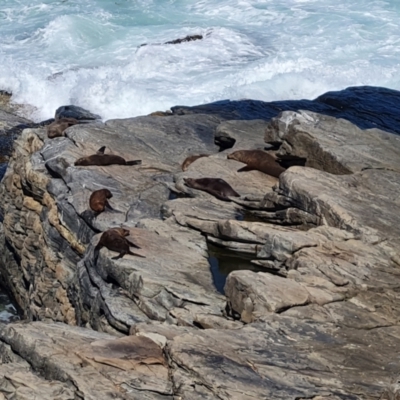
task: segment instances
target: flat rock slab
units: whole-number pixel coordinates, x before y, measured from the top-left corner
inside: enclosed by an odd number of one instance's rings
[[[195,331],[182,327],[169,327],[164,325],[140,324],[136,327],[135,335],[163,338],[166,343],[165,352],[173,363],[172,376],[177,392],[183,399],[217,398],[222,399],[304,399],[309,398],[359,400],[378,398],[390,380],[389,375],[400,365],[395,353],[390,354],[397,340],[394,332],[399,332],[398,327],[389,327],[370,331],[344,328],[331,324],[303,321],[290,317],[271,315],[263,322],[251,324],[239,329],[231,330],[211,330]],[[393,362],[389,371],[384,360]],[[376,349],[376,353],[369,358],[367,354]],[[368,377],[374,375],[373,383]]]
[[[16,352],[29,362],[33,368],[40,369],[46,381],[39,378],[33,379],[28,372],[27,378],[23,381],[21,372],[17,370],[3,378],[3,385],[5,377],[12,385],[10,392],[30,398],[36,394],[45,399],[73,399],[78,396],[87,399],[133,399],[137,398],[150,399],[170,398],[172,387],[168,377],[168,370],[161,348],[149,338],[131,336],[119,339],[112,336],[87,329],[52,323],[35,322],[28,324],[9,324],[0,328],[0,339],[9,345],[12,351]],[[3,394],[9,390],[3,386]]]
[[[292,167],[283,174],[279,186],[279,193],[292,199],[298,204],[302,203],[306,211],[317,215],[328,225],[360,235],[367,241],[372,242],[390,238],[394,240],[399,237],[400,215],[397,211],[397,205],[398,199],[396,195],[400,189],[400,173],[394,171],[376,170],[368,170],[351,175],[339,176],[327,173],[310,168],[298,167]],[[382,192],[382,179],[387,184]],[[381,182],[375,186],[374,182]]]
[[[377,129],[362,130],[347,120],[335,118],[303,110],[298,112],[285,111],[271,121],[266,130],[265,137],[265,142],[281,142],[282,144],[277,154],[282,156],[289,155],[307,158],[306,166],[318,169],[335,174],[347,174],[369,169],[388,169],[400,172],[400,137]]]
[[[132,311],[138,307],[142,313],[153,319],[173,321],[176,317],[176,309],[181,308],[187,315],[185,319],[187,324],[193,325],[196,313],[209,312],[219,316],[224,307],[224,298],[216,291],[207,259],[201,246],[197,246],[197,252],[180,243],[184,241],[175,238],[187,236],[185,231],[180,232],[176,231],[173,238],[169,238],[145,229],[131,228],[129,239],[142,248],[133,250],[146,258],[127,255],[118,260],[112,260],[117,254],[106,249],[102,249],[97,260],[94,254],[94,246],[89,249],[80,265],[81,285],[85,287],[88,283],[86,276],[90,279],[101,292],[103,301],[100,308],[108,310],[115,318],[129,327],[129,319],[132,324],[140,321],[136,318],[127,319],[128,314],[116,316],[122,312],[118,304],[127,302],[127,313],[129,308],[128,304],[132,303]],[[114,283],[122,290],[111,290]],[[93,245],[97,244],[98,236],[93,239]],[[86,306],[90,307],[91,302],[89,298]],[[205,240],[198,235],[197,241]]]
[[[190,188],[185,185],[183,179],[186,178],[219,178],[224,180],[239,194],[244,197],[257,197],[260,199],[264,196],[266,192],[276,184],[278,180],[275,178],[259,171],[247,171],[239,172],[237,171],[245,165],[234,160],[229,160],[225,157],[228,153],[224,153],[217,156],[200,158],[190,165],[187,171],[179,173],[175,175],[175,187],[180,191],[196,197],[209,198],[214,197],[206,192]],[[233,200],[237,199],[232,197]]]

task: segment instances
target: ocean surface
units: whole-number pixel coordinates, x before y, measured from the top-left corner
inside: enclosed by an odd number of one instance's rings
[[[55,109],[61,105],[74,104],[101,115],[103,119],[131,117],[169,108],[175,105],[194,105],[225,99],[251,98],[265,101],[314,98],[329,90],[338,90],[357,85],[371,85],[400,89],[400,1],[395,0],[174,0],[0,0],[0,89],[12,92],[13,103],[28,105],[21,113],[37,122],[53,117]],[[203,39],[179,44],[162,44],[188,35],[203,35]]]

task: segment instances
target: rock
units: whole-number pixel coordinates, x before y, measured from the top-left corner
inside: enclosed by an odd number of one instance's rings
[[[66,118],[73,118],[77,120],[92,120],[101,119],[101,116],[94,114],[89,111],[77,106],[73,105],[68,105],[66,106],[62,106],[57,109],[55,113],[55,119]]]
[[[151,116],[76,125],[67,130],[66,137],[47,140],[44,127],[25,129],[18,135],[8,169],[1,184],[3,222],[0,227],[0,274],[25,314],[26,323],[0,327],[0,346],[3,359],[10,360],[0,370],[0,394],[27,397],[61,398],[226,399],[373,399],[396,394],[391,377],[398,376],[399,362],[395,349],[400,346],[398,327],[400,316],[398,285],[400,263],[398,222],[399,140],[395,135],[372,128],[361,108],[350,113],[340,107],[341,98],[335,106],[316,101],[262,103],[255,101],[220,102],[196,107],[174,107],[172,115],[162,118]],[[288,164],[303,160],[306,166],[291,166],[277,180],[258,171],[237,172],[244,165],[226,158],[230,152],[244,148],[263,149],[266,130],[270,153],[278,155]],[[105,248],[94,252],[101,231],[118,226],[126,227],[145,259],[129,255],[115,261],[116,253]],[[184,177],[214,177],[226,180],[242,196],[227,203],[183,185]],[[102,146],[126,159],[143,159],[142,166],[76,167],[75,159],[95,152]],[[117,212],[88,216],[88,196],[98,188],[107,188],[113,193],[112,204]],[[221,247],[227,276],[224,297],[216,290],[210,265],[213,245]],[[194,161],[184,173],[179,166],[188,155],[205,153],[211,156]],[[243,257],[246,270],[234,271],[238,257]],[[395,129],[396,116],[378,126]],[[364,88],[366,94],[384,96],[386,92]],[[21,384],[20,374],[25,374],[29,386]],[[289,110],[277,116],[283,106]]]
[[[399,138],[392,134],[375,129],[363,131],[344,119],[338,119],[306,111],[297,112],[283,112],[280,116],[273,119],[267,128],[264,141],[273,143],[281,142],[281,146],[277,154],[279,156],[291,155],[307,159],[305,165],[334,174],[348,174],[369,169],[384,169],[400,171],[399,154]]]
[[[161,348],[151,339],[141,336],[130,336],[119,338],[87,329],[57,324],[48,324],[40,322],[27,324],[14,324],[0,327],[0,339],[9,346],[9,351],[14,359],[11,366],[7,363],[7,373],[0,371],[0,391],[22,398],[32,398],[36,396],[45,399],[73,399],[78,396],[87,399],[133,399],[138,397],[155,400],[172,398],[172,385],[168,378],[168,370]],[[42,378],[32,374],[27,363],[20,362],[16,353],[28,360],[32,368],[42,370]]]

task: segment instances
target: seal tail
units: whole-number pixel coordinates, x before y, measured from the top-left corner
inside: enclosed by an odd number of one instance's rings
[[[140,165],[142,164],[142,160],[133,160],[129,161],[126,161],[126,165]]]
[[[138,249],[141,249],[141,247],[140,247],[136,244],[127,239],[126,238],[127,243],[132,247],[134,247]]]

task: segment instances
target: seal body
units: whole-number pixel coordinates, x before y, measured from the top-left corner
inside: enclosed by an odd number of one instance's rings
[[[191,164],[196,160],[203,157],[208,157],[208,155],[206,154],[201,154],[199,155],[195,155],[189,156],[185,159],[181,165],[181,167],[182,171],[186,171],[190,165]]]
[[[90,197],[89,202],[90,208],[97,213],[100,213],[104,211],[106,207],[107,207],[112,210],[113,210],[108,201],[108,199],[112,198],[113,196],[111,192],[107,189],[101,189],[93,192]]]
[[[227,201],[231,201],[228,197],[241,197],[225,180],[218,178],[201,178],[197,179],[191,178],[184,178],[185,185],[194,189],[205,191],[212,195],[221,200]]]
[[[137,160],[127,161],[122,157],[117,155],[111,154],[104,154],[105,146],[102,146],[97,152],[96,154],[91,155],[80,158],[74,162],[74,166],[88,166],[95,165],[99,166],[116,165],[139,165],[143,162],[141,160]]]
[[[246,166],[238,170],[243,171],[258,170],[266,174],[270,175],[274,177],[279,177],[281,173],[286,170],[276,161],[274,157],[267,153],[261,150],[240,150],[232,153],[227,156],[228,159],[232,159],[246,164]]]
[[[64,131],[69,127],[75,125],[79,123],[79,121],[74,118],[60,118],[47,126],[47,132],[48,138],[52,138],[59,137],[63,136]]]
[[[135,247],[139,249],[141,248],[131,241],[130,241],[125,237],[129,235],[129,230],[122,228],[112,228],[102,233],[102,234],[98,243],[95,248],[95,251],[99,251],[102,247],[106,247],[108,249],[119,253],[119,255],[111,259],[117,259],[122,258],[126,254],[145,258],[145,256],[131,252],[129,247]]]

